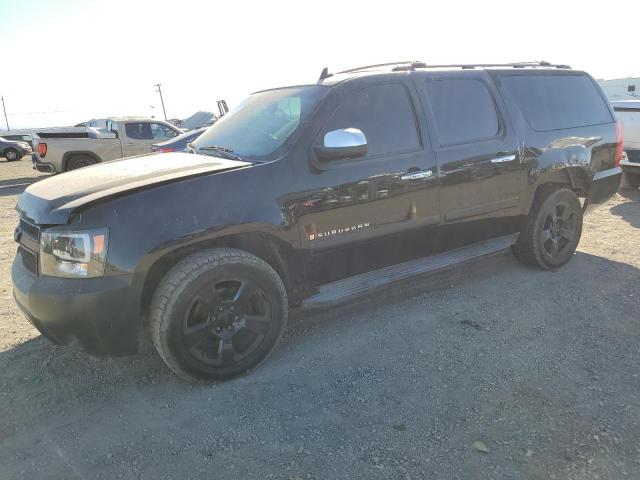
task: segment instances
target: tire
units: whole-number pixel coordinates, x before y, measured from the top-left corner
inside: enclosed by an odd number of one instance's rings
[[[71,171],[98,163],[95,159],[87,155],[75,155],[69,159],[66,163],[66,171]]]
[[[150,310],[150,327],[153,344],[163,360],[179,377],[192,382],[208,382],[221,380],[242,374],[259,366],[276,346],[286,326],[288,311],[288,303],[284,284],[274,269],[261,259],[244,251],[228,248],[217,248],[195,253],[177,263],[162,279],[153,297]]]
[[[579,200],[575,193],[567,188],[558,186],[546,188],[537,195],[528,217],[527,223],[521,232],[513,251],[519,259],[526,263],[537,266],[546,270],[555,270],[569,261],[572,257],[579,243],[583,224],[583,211]]]
[[[16,150],[12,148],[8,148],[10,149],[5,150],[4,155],[7,161],[10,162],[19,160],[21,157],[20,153]]]
[[[640,185],[640,174],[627,172],[623,172],[621,187],[621,189],[637,189]]]

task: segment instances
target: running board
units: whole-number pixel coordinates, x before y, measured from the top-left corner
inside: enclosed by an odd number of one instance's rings
[[[322,285],[317,288],[317,292],[303,300],[302,307],[306,309],[311,309],[338,305],[401,281],[411,279],[454,267],[463,263],[486,256],[498,253],[510,248],[516,242],[517,234],[500,237],[453,250],[387,267]]]

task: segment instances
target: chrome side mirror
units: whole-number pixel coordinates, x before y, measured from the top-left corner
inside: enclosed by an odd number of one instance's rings
[[[347,128],[327,132],[324,137],[323,146],[316,146],[314,150],[317,158],[323,162],[364,157],[367,153],[367,140],[365,134],[360,130],[356,128]]]

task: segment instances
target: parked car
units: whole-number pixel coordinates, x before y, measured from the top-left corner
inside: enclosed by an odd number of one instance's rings
[[[5,140],[21,142],[27,143],[32,150],[33,147],[33,140],[30,134],[22,133],[18,133],[16,134],[12,133],[10,134],[3,134],[2,136]]]
[[[198,138],[209,127],[205,127],[184,133],[172,139],[159,143],[153,144],[151,148],[152,152],[166,153],[168,152],[183,151],[187,149],[188,144]]]
[[[10,140],[5,137],[0,137],[0,157],[4,158],[8,161],[15,161],[21,159],[25,155],[31,154],[32,150],[30,145],[24,141],[20,141]]]
[[[419,62],[359,68],[331,75],[325,70],[317,83],[257,92],[194,141],[193,154],[175,152],[114,161],[40,181],[28,187],[18,200],[20,222],[15,235],[20,246],[12,270],[15,300],[35,327],[56,344],[78,343],[89,353],[114,356],[136,353],[140,332],[149,331],[157,351],[173,372],[188,380],[218,380],[240,374],[259,365],[274,348],[286,325],[289,308],[324,309],[394,285],[512,247],[519,259],[546,270],[556,270],[571,259],[582,234],[584,205],[600,204],[619,189],[623,140],[611,107],[598,86],[587,73],[545,63],[430,67]]]
[[[150,153],[152,144],[178,136],[182,133],[178,128],[168,123],[159,120],[133,117],[113,117],[106,120],[106,128],[80,127],[60,128],[39,130],[33,134],[34,142],[34,152],[32,156],[34,168],[39,171],[53,173],[59,173],[73,170],[109,160]]]
[[[625,153],[620,165],[623,170],[623,188],[630,188],[634,189],[640,187],[640,100],[626,100],[622,101],[611,101],[617,118],[621,123],[623,127],[624,137],[624,147]]]

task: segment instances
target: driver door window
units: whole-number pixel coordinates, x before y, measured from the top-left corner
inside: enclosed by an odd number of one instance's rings
[[[163,141],[173,138],[178,135],[174,130],[162,124],[152,123],[151,122],[150,127],[152,136],[154,140]]]
[[[348,96],[337,108],[326,124],[316,142],[321,145],[325,134],[336,129],[355,128],[359,129],[366,135],[368,146],[367,157],[396,154],[416,151],[421,147],[416,127],[415,118],[409,96],[404,86],[400,84],[390,83],[367,87],[354,94]]]

